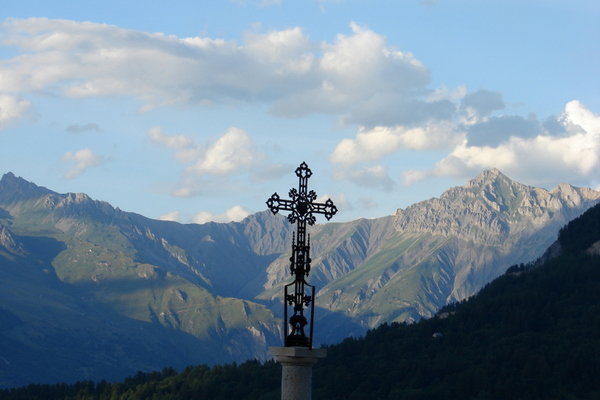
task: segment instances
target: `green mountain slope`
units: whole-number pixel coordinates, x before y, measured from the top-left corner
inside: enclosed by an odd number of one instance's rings
[[[0,306],[7,319],[17,325],[4,325],[2,333],[4,352],[0,351],[4,363],[0,363],[0,385],[8,386],[17,384],[98,377],[115,378],[140,370],[148,370],[170,365],[180,367],[191,362],[221,362],[265,356],[267,344],[278,339],[280,326],[270,310],[261,304],[231,295],[254,289],[248,286],[259,267],[270,257],[253,253],[240,227],[227,225],[191,226],[152,220],[130,213],[126,213],[81,194],[58,194],[7,174],[0,182]]]
[[[328,356],[316,364],[313,371],[313,398],[318,399],[416,399],[440,400],[513,399],[598,399],[600,395],[600,382],[597,378],[600,368],[600,262],[600,206],[596,206],[561,230],[559,241],[562,250],[542,263],[514,266],[470,299],[445,308],[433,318],[412,324],[385,324],[359,339],[349,338],[340,344],[328,347]],[[239,366],[191,367],[180,373],[171,370],[150,374],[139,374],[119,384],[102,384],[82,383],[70,386],[33,386],[0,394],[7,399],[88,399],[168,398],[173,399],[279,399],[279,366],[271,362],[263,363],[249,362]]]
[[[0,284],[0,386],[10,386],[36,382],[72,381],[84,378],[92,379],[101,376],[111,379],[117,379],[140,369],[149,370],[161,368],[166,364],[183,366],[198,360],[197,354],[203,354],[216,361],[218,353],[192,336],[176,330],[126,317],[97,301],[90,301],[86,292],[63,282],[56,275],[50,262],[57,253],[63,250],[65,245],[59,241],[43,237],[19,237],[4,227],[0,227]],[[36,248],[36,257],[29,251]]]

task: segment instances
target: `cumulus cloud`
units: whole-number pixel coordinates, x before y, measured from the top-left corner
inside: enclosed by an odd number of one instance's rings
[[[236,205],[221,214],[213,214],[209,212],[205,211],[200,212],[196,214],[193,218],[193,222],[196,223],[201,224],[209,222],[239,222],[251,214],[242,207],[238,205]]]
[[[202,158],[195,164],[189,167],[188,170],[198,174],[214,174],[219,175],[231,173],[254,164],[262,158],[262,154],[255,151],[250,137],[245,131],[235,128],[230,128],[227,132],[208,148]]]
[[[198,159],[202,154],[199,146],[195,143],[191,137],[184,135],[169,135],[163,133],[160,127],[153,127],[148,132],[148,136],[152,142],[163,146],[167,148],[176,150],[175,158],[183,163],[188,163]]]
[[[86,148],[73,152],[68,152],[62,156],[63,161],[74,163],[63,176],[67,179],[72,179],[77,177],[84,173],[88,168],[101,165],[105,161],[104,157],[94,154],[90,148]]]
[[[291,167],[282,168],[281,164],[267,164],[265,155],[257,150],[251,137],[248,133],[240,129],[232,127],[214,140],[208,140],[202,143],[197,143],[192,136],[179,134],[175,135],[164,133],[160,127],[153,127],[147,133],[148,138],[154,143],[174,152],[175,159],[182,164],[182,178],[175,188],[169,193],[175,197],[187,198],[205,194],[230,193],[240,188],[239,178],[243,176],[245,181],[250,181],[254,182],[278,177],[289,172]]]
[[[533,137],[511,136],[509,140],[493,146],[474,146],[465,141],[453,149],[451,153],[439,161],[431,171],[405,171],[405,182],[409,183],[431,176],[447,176],[464,178],[472,176],[484,169],[495,167],[515,178],[542,185],[547,184],[555,184],[560,181],[578,182],[584,180],[593,181],[600,173],[600,117],[589,110],[578,101],[572,101],[567,104],[563,113],[559,119],[566,133],[560,136],[554,136],[545,131]]]
[[[223,175],[237,172],[245,168],[256,164],[264,158],[263,154],[256,151],[250,135],[246,132],[240,129],[232,127],[214,142],[201,145],[196,144],[190,136],[182,135],[170,135],[163,133],[160,127],[153,127],[148,132],[148,137],[155,143],[176,151],[175,156],[178,161],[189,164],[186,171],[199,175],[211,174],[216,175]],[[176,195],[180,197],[186,197],[192,194],[189,189],[183,189]]]
[[[182,38],[158,33],[146,33],[104,24],[40,18],[9,19],[0,26],[0,44],[14,47],[21,53],[0,63],[0,91],[25,92],[42,90],[72,97],[127,95],[136,97],[145,104],[144,109],[174,103],[210,104],[222,102],[265,102],[273,104],[272,111],[280,115],[297,116],[312,113],[331,113],[354,122],[359,119],[366,125],[373,125],[394,115],[393,110],[402,110],[406,104],[415,109],[425,109],[442,114],[447,112],[448,103],[430,104],[412,101],[430,82],[430,74],[426,67],[411,54],[389,46],[385,37],[355,23],[351,24],[351,35],[340,34],[331,42],[315,43],[298,27],[278,31],[247,33],[241,42],[205,37]]]
[[[72,97],[116,95],[128,95],[136,97],[149,104],[160,105],[166,103],[208,103],[226,101],[266,100],[285,95],[294,87],[294,76],[305,73],[312,56],[307,50],[308,40],[299,28],[247,36],[244,43],[201,37],[180,38],[159,33],[146,33],[104,24],[40,18],[25,19],[10,19],[2,24],[2,44],[15,47],[23,53],[0,64],[0,90],[21,91],[45,90]],[[296,85],[306,84],[304,79]]]
[[[29,111],[31,107],[31,103],[29,101],[23,100],[13,96],[0,94],[0,129],[6,128],[6,126],[22,117]],[[2,80],[1,72],[0,74],[0,80]]]
[[[411,54],[394,48],[386,43],[385,37],[355,23],[351,23],[352,35],[338,34],[334,43],[321,43],[321,57],[315,60],[315,66],[312,76],[307,76],[307,83],[294,95],[277,99],[273,108],[274,113],[289,116],[298,116],[310,113],[328,113],[340,115],[343,120],[364,125],[375,125],[391,119],[397,121],[403,117],[398,111],[408,104],[413,108],[426,107],[415,100],[416,96],[430,82],[430,74],[427,68]]]
[[[402,148],[420,150],[452,147],[462,141],[463,136],[456,132],[455,124],[446,122],[429,123],[416,127],[395,126],[391,127],[385,126],[379,126],[372,129],[359,128],[355,139],[343,139],[336,147],[330,157],[331,161],[336,164],[349,165],[364,162],[371,162],[380,160],[384,156],[395,152]]]

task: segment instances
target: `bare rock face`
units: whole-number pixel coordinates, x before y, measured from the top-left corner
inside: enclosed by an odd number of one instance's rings
[[[396,212],[394,225],[398,232],[420,232],[459,240],[454,251],[455,256],[451,259],[455,276],[453,286],[449,300],[460,300],[473,294],[486,283],[503,273],[510,264],[530,261],[540,256],[555,240],[559,229],[569,221],[575,218],[600,200],[600,192],[587,188],[579,188],[563,183],[551,191],[526,185],[513,181],[495,168],[484,172],[463,186],[450,189],[437,198],[421,202]]]
[[[404,210],[398,209],[395,216],[395,227],[398,231],[425,232],[437,235],[452,236],[465,240],[487,245],[511,244],[520,239],[520,236],[535,232],[550,224],[558,223],[563,224],[579,214],[600,199],[600,192],[585,188],[578,188],[562,183],[554,190],[550,191],[525,185],[511,180],[495,168],[484,172],[463,186],[450,189],[437,198],[417,203]]]
[[[10,230],[3,226],[0,226],[0,251],[3,247],[3,249],[10,254],[16,254],[21,255],[25,253],[22,245],[14,236]]]

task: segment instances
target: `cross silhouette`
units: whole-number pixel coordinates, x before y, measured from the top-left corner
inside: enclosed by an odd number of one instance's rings
[[[304,161],[294,172],[299,179],[299,189],[292,188],[289,192],[290,199],[282,199],[276,192],[267,200],[266,204],[272,213],[276,214],[280,211],[291,211],[287,218],[290,223],[297,223],[296,237],[292,244],[292,255],[290,259],[290,272],[295,277],[294,282],[284,286],[284,340],[285,346],[296,346],[312,348],[315,287],[304,280],[310,271],[310,238],[306,233],[306,224],[313,225],[316,220],[315,214],[323,214],[328,221],[337,213],[337,209],[330,198],[324,203],[315,203],[317,196],[313,190],[307,191],[308,179],[312,176],[312,172]],[[305,326],[309,324],[304,314],[304,309],[310,305],[310,332],[308,337],[305,332]],[[288,322],[288,306],[293,306],[293,313]],[[294,286],[293,294],[289,293],[292,286]],[[291,330],[287,329],[289,323]]]

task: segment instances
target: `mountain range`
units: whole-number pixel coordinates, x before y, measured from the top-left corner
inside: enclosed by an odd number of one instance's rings
[[[531,263],[515,265],[467,300],[445,306],[433,317],[413,323],[384,323],[360,338],[348,338],[339,344],[328,346],[327,356],[313,366],[313,393],[315,398],[338,400],[366,399],[461,400],[527,400],[598,399],[600,395],[600,338],[598,334],[600,323],[600,205],[596,205],[561,229],[558,238],[543,256]],[[281,399],[281,366],[273,361],[261,362],[254,361],[210,367],[203,365],[190,366],[179,372],[171,368],[144,373],[140,372],[120,382],[110,383],[103,381],[53,385],[33,385],[11,390],[0,390],[0,398],[8,400],[29,400],[96,399],[101,400],[154,399],[271,400]]]
[[[0,181],[0,386],[13,386],[33,382],[71,381],[81,379],[117,379],[138,370],[156,370],[168,365],[178,368],[195,363],[220,363],[251,358],[265,359],[267,346],[281,344],[282,284],[290,279],[288,267],[293,230],[284,217],[261,212],[234,223],[183,224],[155,220],[124,211],[80,193],[58,194],[7,172]],[[308,280],[318,288],[315,340],[332,344],[385,322],[410,322],[434,315],[442,306],[469,297],[512,265],[532,261],[553,243],[561,226],[600,201],[600,192],[563,184],[551,191],[514,182],[497,170],[486,171],[463,186],[450,189],[438,197],[399,210],[392,216],[313,226],[311,232],[312,270]]]

